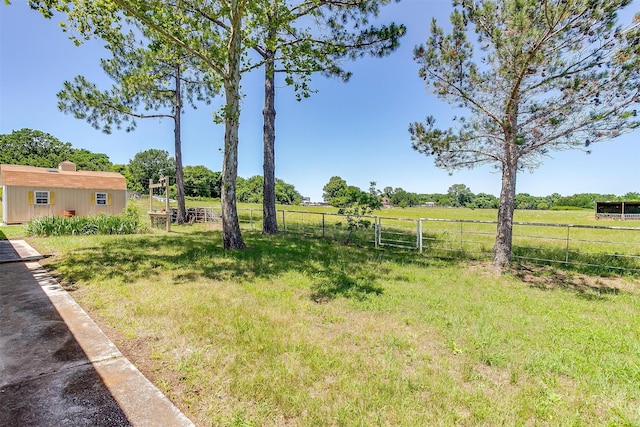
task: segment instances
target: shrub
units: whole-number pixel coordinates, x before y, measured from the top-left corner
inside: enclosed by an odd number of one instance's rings
[[[101,214],[91,217],[76,217],[66,218],[53,216],[36,218],[28,222],[26,226],[26,230],[29,235],[36,236],[65,235],[120,234],[134,234],[141,231],[140,219],[135,207],[129,206],[125,211],[117,215],[109,215]]]
[[[565,206],[559,205],[561,206],[552,206],[550,210],[559,211],[564,210],[568,211],[575,210],[577,211],[578,210],[582,211],[588,209],[586,208],[575,206]]]

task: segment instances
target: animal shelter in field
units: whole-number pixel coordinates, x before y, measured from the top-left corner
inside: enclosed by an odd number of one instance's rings
[[[625,202],[625,201],[612,202],[606,201],[608,202],[596,202],[595,215],[597,219],[606,219],[629,220],[640,220],[640,201]]]

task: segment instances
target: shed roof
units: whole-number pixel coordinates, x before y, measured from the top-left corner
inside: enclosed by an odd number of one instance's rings
[[[91,189],[118,190],[126,190],[126,180],[120,173],[112,172],[90,171],[68,171],[52,168],[45,168],[29,166],[1,164],[0,167],[0,185],[48,188],[68,188]]]

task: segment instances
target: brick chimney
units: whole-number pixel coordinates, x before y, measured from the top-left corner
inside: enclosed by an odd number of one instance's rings
[[[76,167],[75,163],[68,161],[64,161],[59,164],[58,169],[61,171],[76,171]]]

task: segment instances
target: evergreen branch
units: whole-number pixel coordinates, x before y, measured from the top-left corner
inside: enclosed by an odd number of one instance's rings
[[[192,48],[186,43],[162,28],[143,15],[139,13],[133,8],[127,4],[124,0],[112,0],[131,15],[168,40],[184,49],[200,59],[206,64],[211,67],[214,71],[220,75],[225,75],[224,70],[217,64],[210,60],[207,56]]]

